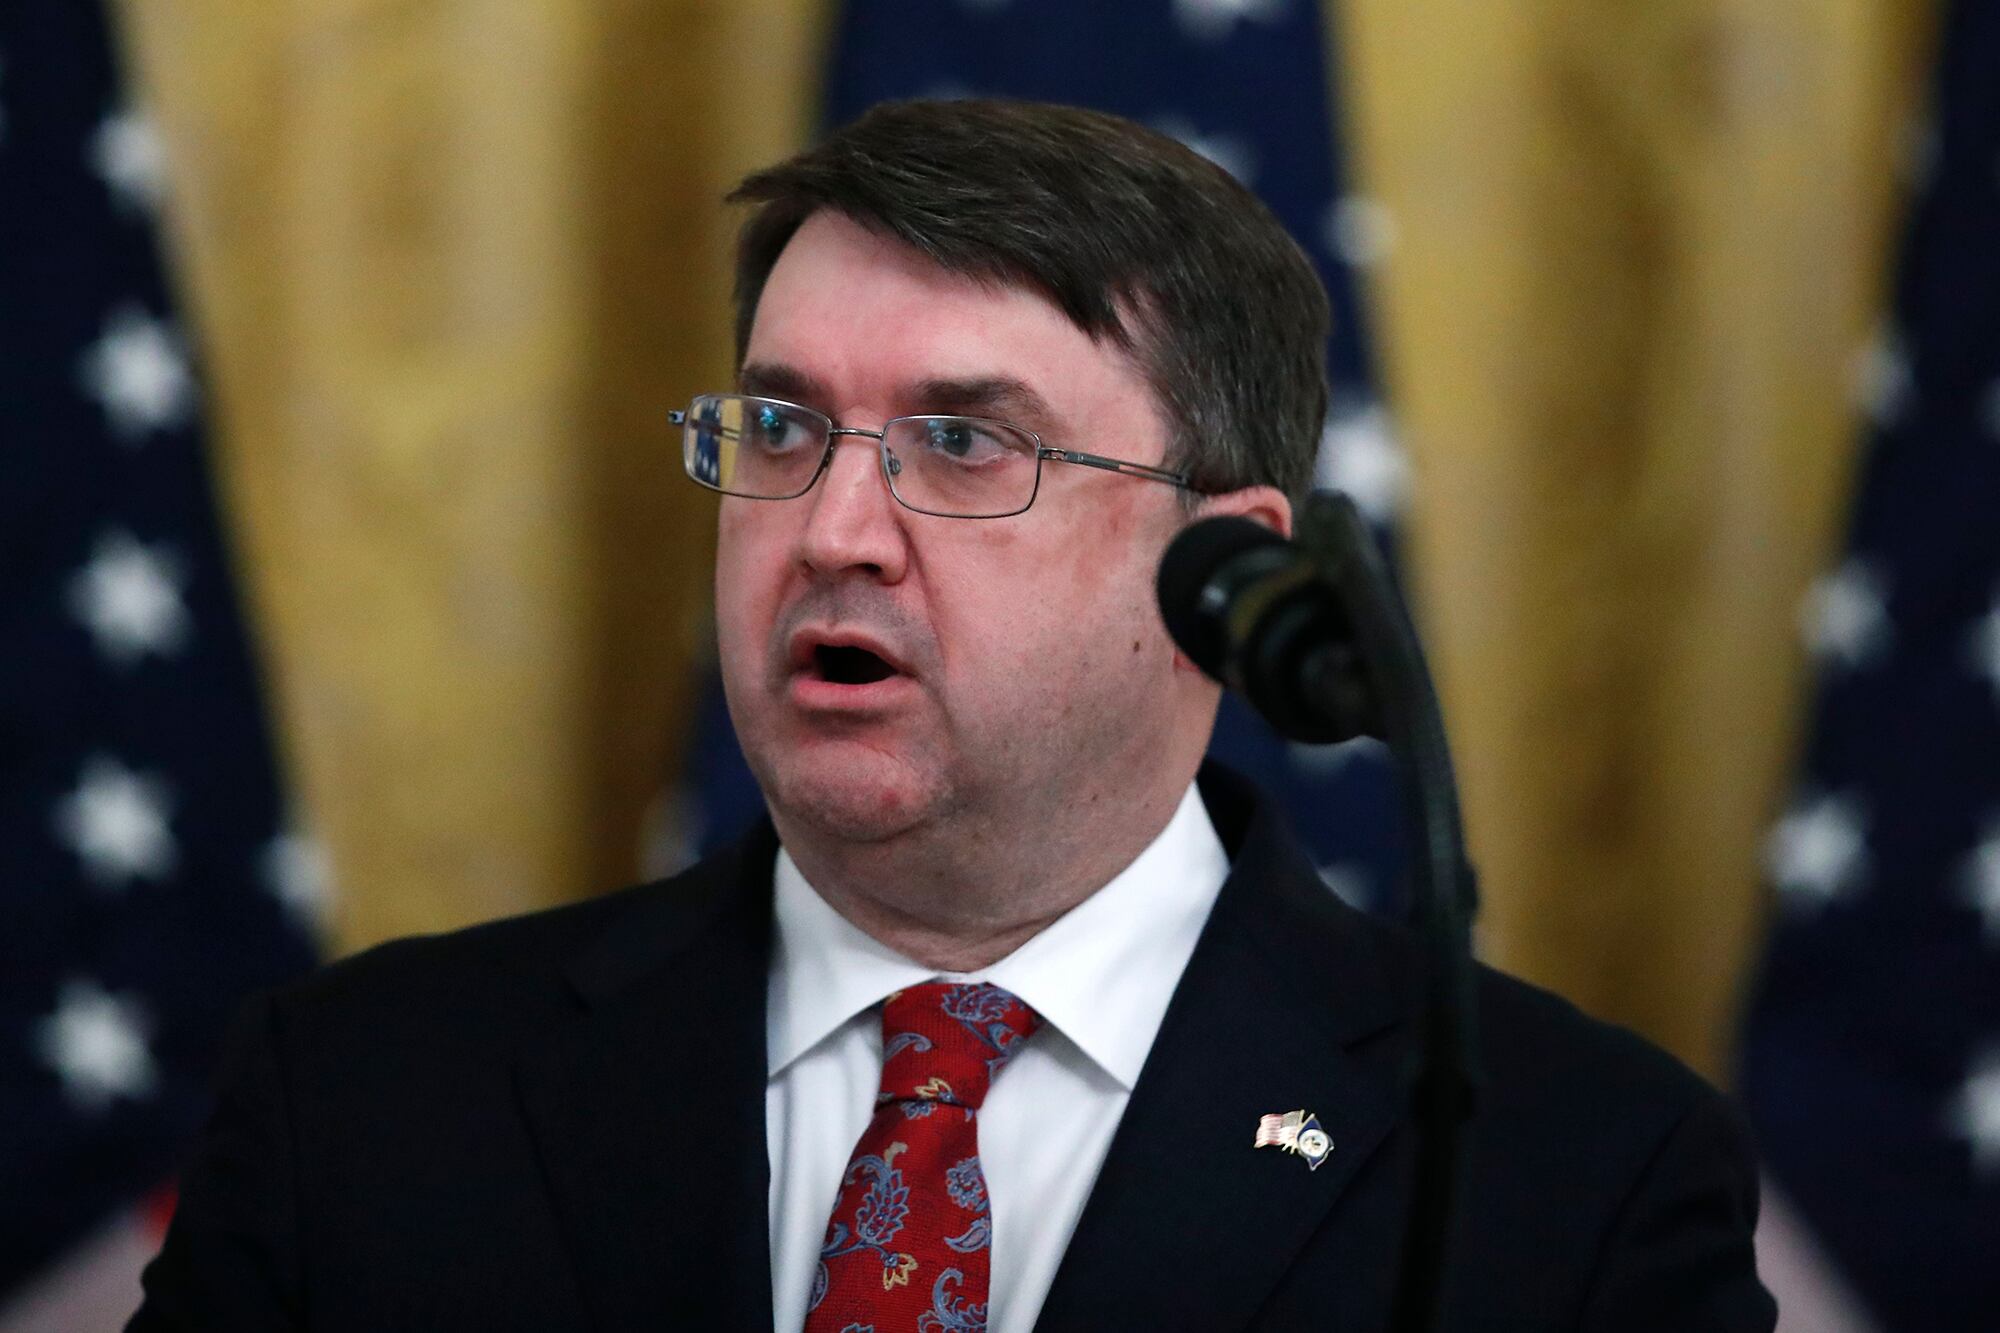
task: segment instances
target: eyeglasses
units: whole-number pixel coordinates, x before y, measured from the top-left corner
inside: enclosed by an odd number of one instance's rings
[[[957,518],[1001,518],[1025,512],[1037,496],[1042,460],[1083,465],[1192,489],[1187,475],[1136,463],[1044,445],[1035,433],[996,420],[952,415],[908,416],[886,420],[879,431],[837,427],[830,418],[816,410],[780,400],[746,395],[704,395],[695,398],[688,409],[669,413],[670,422],[683,427],[684,466],[690,478],[704,487],[741,498],[781,500],[803,496],[829,467],[835,445],[843,435],[876,439],[882,470],[893,497],[906,508],[929,515]]]

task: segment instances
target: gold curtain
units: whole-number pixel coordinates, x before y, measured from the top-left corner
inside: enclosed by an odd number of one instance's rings
[[[800,0],[602,0],[294,0],[129,0],[122,8],[127,59],[165,135],[183,289],[205,337],[220,481],[305,821],[325,840],[337,885],[331,943],[338,951],[555,902],[632,878],[648,802],[667,770],[689,703],[690,658],[705,636],[711,510],[679,478],[664,410],[728,375],[727,222],[716,201],[737,175],[802,143],[816,100],[821,5]]]
[[[1485,881],[1481,945],[1487,958],[1657,1039],[1711,1074],[1725,1072],[1736,994],[1760,927],[1759,847],[1789,766],[1804,679],[1796,626],[1799,597],[1838,539],[1857,430],[1847,378],[1880,300],[1898,189],[1892,162],[1918,90],[1930,6],[1899,0],[1656,0],[1642,5],[1583,0],[1348,0],[1339,24],[1360,187],[1384,205],[1396,240],[1373,285],[1385,380],[1414,470],[1409,556],[1464,784],[1469,840]]]

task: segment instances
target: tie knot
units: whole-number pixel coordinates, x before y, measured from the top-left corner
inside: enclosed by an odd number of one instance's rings
[[[987,983],[969,984],[933,982],[910,987],[888,996],[883,1009],[884,1066],[877,1107],[893,1101],[905,1102],[905,1114],[928,1114],[928,1103],[943,1103],[975,1110],[982,1104],[994,1075],[1041,1024],[1040,1016],[1008,991]]]

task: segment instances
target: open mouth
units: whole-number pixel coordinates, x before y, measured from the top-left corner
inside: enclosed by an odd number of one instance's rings
[[[884,680],[899,673],[878,655],[864,648],[821,644],[814,648],[812,658],[813,668],[821,680],[840,685],[864,685]]]

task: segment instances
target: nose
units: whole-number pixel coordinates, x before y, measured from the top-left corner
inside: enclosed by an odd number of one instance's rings
[[[907,535],[903,525],[904,511],[891,494],[882,471],[880,442],[865,435],[836,436],[832,455],[819,482],[798,502],[811,506],[806,522],[799,535],[798,553],[801,563],[814,574],[826,576],[857,569],[885,583],[900,581],[907,563]]]

